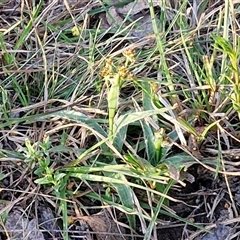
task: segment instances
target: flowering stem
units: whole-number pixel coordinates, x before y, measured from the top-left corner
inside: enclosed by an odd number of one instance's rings
[[[109,123],[109,137],[111,142],[113,142],[114,136],[113,127],[114,123],[114,119],[118,105],[120,88],[120,78],[119,74],[116,74],[113,78],[111,82],[111,86],[109,91],[108,94],[108,105]]]

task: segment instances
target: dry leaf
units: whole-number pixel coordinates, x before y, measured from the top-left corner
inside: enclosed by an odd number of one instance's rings
[[[169,174],[171,178],[177,181],[179,180],[180,174],[179,170],[173,165],[171,164],[167,164],[167,169],[168,167]]]
[[[228,240],[232,239],[231,237],[233,234],[235,230],[235,229],[232,228],[228,226],[220,225],[222,224],[217,224],[217,227],[214,229],[213,233],[209,233],[204,236],[204,237],[200,239],[203,240]]]
[[[127,239],[122,236],[125,234],[125,229],[122,227],[116,224],[112,219],[107,216],[107,213],[103,212],[99,213],[101,214],[96,214],[94,215],[81,217],[80,219],[85,221],[96,234],[97,240],[120,240]]]
[[[113,6],[109,9],[107,13],[101,15],[101,26],[104,30],[104,28],[108,28],[111,26],[115,27],[119,27],[123,23],[124,19],[124,16],[130,13],[130,17],[134,22],[136,19],[136,22],[129,30],[128,36],[137,37],[135,38],[141,39],[146,36],[154,33],[152,26],[152,22],[151,17],[149,14],[144,14],[143,15],[142,10],[149,8],[149,4],[147,0],[137,0],[135,1],[127,4],[121,7],[117,7]],[[153,6],[160,6],[161,1],[159,0],[153,0]],[[128,26],[128,22],[125,22],[124,26]],[[114,5],[115,1],[116,0],[111,0]]]
[[[57,239],[59,239],[61,238],[60,229],[58,225],[57,224],[56,218],[55,218],[51,209],[47,207],[43,206],[39,206],[41,207],[38,207],[38,212],[40,216],[39,219],[39,224],[53,236]]]
[[[134,2],[132,2],[122,7],[120,7],[118,8],[118,12],[122,14],[128,14],[130,11],[132,16],[140,12],[145,9],[149,8],[149,5],[148,0],[138,0]],[[161,0],[152,0],[153,7],[157,6],[161,6]]]
[[[9,214],[6,221],[5,228],[11,238],[11,239],[18,240],[36,240],[36,239],[40,240],[44,240],[44,236],[43,236],[42,232],[39,231],[38,224],[37,220],[35,219],[30,220],[23,215],[22,211],[15,209],[13,209]]]

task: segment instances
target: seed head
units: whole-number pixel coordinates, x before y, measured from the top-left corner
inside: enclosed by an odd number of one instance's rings
[[[125,79],[127,77],[128,73],[128,69],[124,66],[119,66],[121,67],[118,67],[117,71],[121,79]]]
[[[129,49],[125,51],[124,50],[123,54],[129,62],[134,63],[135,61],[135,50],[133,49]]]

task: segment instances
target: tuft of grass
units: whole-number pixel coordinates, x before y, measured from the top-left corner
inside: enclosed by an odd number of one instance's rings
[[[239,38],[236,23],[236,4],[225,1],[225,8],[212,9],[206,0],[195,6],[186,0],[171,2],[161,1],[161,7],[153,7],[153,1],[148,0],[149,8],[145,12],[151,16],[153,34],[142,39],[137,39],[131,36],[131,31],[138,23],[138,19],[131,22],[131,8],[126,15],[122,15],[123,22],[103,30],[99,14],[108,14],[111,7],[125,7],[132,1],[122,1],[116,4],[111,1],[100,1],[80,2],[73,6],[65,1],[59,5],[54,1],[48,4],[41,1],[36,5],[28,5],[24,2],[21,8],[16,9],[18,16],[14,18],[6,18],[0,33],[1,64],[0,127],[0,160],[9,162],[9,166],[4,166],[1,179],[8,179],[10,175],[14,181],[20,181],[13,186],[21,186],[21,179],[30,179],[30,185],[36,187],[40,193],[43,201],[55,208],[58,215],[62,220],[63,239],[70,239],[71,232],[68,221],[70,216],[79,213],[71,209],[81,209],[81,214],[93,214],[85,209],[91,208],[98,209],[110,206],[120,212],[128,226],[133,239],[139,224],[145,239],[158,239],[156,223],[160,222],[163,215],[203,230],[199,225],[178,216],[171,210],[171,204],[181,202],[171,193],[171,189],[180,189],[186,185],[186,172],[188,167],[197,163],[214,172],[216,177],[223,173],[227,182],[227,175],[237,175],[233,172],[227,173],[223,154],[225,150],[229,151],[238,149],[239,140],[240,94],[238,61],[239,57]],[[22,171],[20,179],[14,179],[12,169],[17,166]],[[235,205],[229,184],[227,184],[231,203]],[[83,204],[79,195],[87,199]],[[13,194],[18,194],[19,189],[13,189]],[[10,186],[3,186],[3,192]],[[151,43],[146,47],[145,42]],[[27,188],[25,194],[30,193]]]

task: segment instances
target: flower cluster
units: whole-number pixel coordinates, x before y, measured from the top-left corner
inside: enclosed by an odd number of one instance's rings
[[[72,35],[75,36],[79,36],[80,34],[81,29],[82,31],[82,27],[80,26],[75,26],[70,30],[72,31]]]
[[[121,64],[116,67],[114,64],[112,59],[106,59],[105,64],[105,65],[101,71],[100,74],[103,78],[107,78],[107,79],[111,78],[115,78],[117,75],[120,80],[129,79],[134,79],[134,74],[129,71],[129,66],[130,64],[135,62],[135,51],[131,49],[129,50],[125,50],[127,51],[123,52],[123,56],[125,57],[125,61],[124,64]]]

